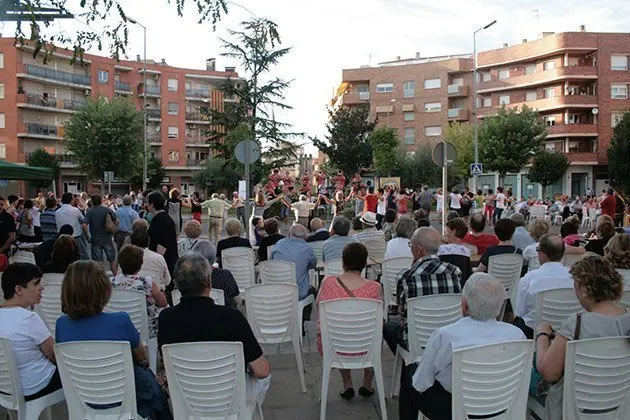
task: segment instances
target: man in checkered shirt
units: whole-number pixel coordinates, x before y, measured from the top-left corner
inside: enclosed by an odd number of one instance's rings
[[[397,304],[402,320],[389,321],[384,326],[383,337],[394,354],[396,353],[396,347],[400,344],[403,348],[408,349],[407,330],[407,299],[434,294],[461,293],[460,283],[462,276],[462,272],[457,266],[441,261],[436,254],[441,243],[441,237],[438,231],[431,227],[421,227],[415,231],[411,239],[410,245],[414,263],[411,268],[399,274],[397,280]]]

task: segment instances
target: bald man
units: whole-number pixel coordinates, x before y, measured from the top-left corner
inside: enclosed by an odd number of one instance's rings
[[[311,230],[312,234],[307,237],[306,241],[309,242],[325,241],[325,240],[329,239],[330,235],[329,231],[324,228],[323,221],[319,218],[313,218],[310,223]]]

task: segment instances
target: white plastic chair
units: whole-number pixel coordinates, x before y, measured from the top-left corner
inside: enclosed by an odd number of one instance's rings
[[[15,360],[15,356],[9,339],[0,337],[0,406],[13,411],[17,411],[17,420],[37,420],[43,412],[44,419],[48,420],[52,419],[50,407],[65,400],[64,391],[61,389],[38,399],[26,402],[24,399],[19,373]]]
[[[56,325],[57,319],[62,315],[61,294],[61,285],[49,285],[44,287],[41,297],[40,303],[36,305],[34,309],[36,313],[38,313],[40,317],[44,322],[50,331],[53,337],[55,337]]]
[[[196,342],[163,345],[162,349],[174,419],[236,419],[243,420],[251,418],[256,406],[262,418],[262,411],[258,404],[247,407],[245,364],[242,343],[238,342]]]
[[[55,355],[67,403],[69,419],[132,419],[141,418],[137,413],[134,370],[129,342],[99,341],[80,341],[55,344]],[[116,408],[98,409],[91,407],[97,405],[101,406],[119,404]]]
[[[385,258],[387,244],[383,236],[382,238],[378,239],[369,239],[363,243],[366,247],[368,251],[368,265],[373,264],[380,265]]]
[[[493,419],[525,420],[527,413],[527,400],[534,349],[533,340],[519,340],[461,349],[453,351],[453,359],[452,370],[453,374],[452,393],[452,418],[456,420],[465,420],[472,416],[489,416],[493,414],[497,414]]]
[[[231,272],[239,288],[240,294],[244,297],[245,289],[250,286],[255,284],[254,257],[253,251],[251,248],[243,247],[235,247],[222,250],[222,256],[221,254],[222,268],[223,268]]]
[[[328,389],[331,369],[356,369],[373,368],[378,392],[381,414],[381,419],[386,420],[387,416],[385,401],[381,360],[383,317],[382,319],[383,303],[375,300],[351,298],[320,302],[319,307],[323,357],[323,365],[320,416],[320,420],[325,420]]]
[[[272,254],[275,247],[275,245],[269,245],[267,248],[267,260],[271,260],[272,258]]]
[[[513,288],[517,285],[521,275],[522,266],[524,261],[522,255],[516,254],[502,254],[500,255],[491,256],[489,259],[487,272],[499,280],[505,288],[509,300],[510,298],[510,291],[514,292]],[[505,305],[504,305],[499,319],[502,319],[505,311]],[[515,308],[515,302],[512,302],[512,307]]]
[[[219,289],[212,288],[210,292],[210,296],[213,300],[215,304],[221,306],[225,306],[225,298],[223,290]],[[171,293],[172,301],[174,306],[180,303],[181,299],[181,293],[178,289],[174,289]]]
[[[9,258],[9,264],[18,263],[25,263],[36,264],[36,261],[33,253],[28,251],[20,250],[18,250],[14,255]]]
[[[437,329],[455,322],[461,318],[461,294],[434,294],[408,299],[407,304],[407,318],[409,351],[398,345],[395,357],[390,397],[398,395],[403,361],[408,365],[417,361],[421,358],[424,349],[432,333]]]
[[[302,392],[306,392],[301,342],[301,321],[298,315],[298,289],[296,284],[276,283],[255,285],[248,288],[247,313],[247,318],[254,334],[260,344],[280,344],[292,341],[294,349]]]
[[[558,206],[558,212],[555,216],[553,222],[554,225],[560,225],[563,223],[564,219],[562,215],[563,214],[564,206]]]
[[[42,282],[41,280],[42,285],[44,288],[52,286],[57,286],[61,287],[63,281],[64,275],[65,274],[53,273],[44,273],[42,276]]]
[[[583,215],[582,222],[581,226],[583,227],[588,226],[586,227],[591,227],[595,226],[595,224],[597,217],[597,209],[593,208],[588,208],[587,212],[588,213]]]
[[[564,255],[561,261],[564,266],[569,268],[575,263],[579,261],[584,258],[584,256],[588,253],[584,253],[582,254],[564,254]]]
[[[309,242],[309,244],[313,250],[314,254],[318,261],[323,261],[323,247],[324,241],[315,241],[313,242]]]
[[[159,286],[159,284],[158,280],[162,277],[161,276],[158,270],[154,269],[143,268],[139,271],[138,276],[144,277],[148,277],[155,281]]]
[[[570,316],[584,311],[578,300],[574,288],[562,288],[543,291],[537,293],[535,301],[534,320],[534,325],[537,326],[542,322],[546,322],[550,323],[553,329],[557,330],[562,323]]]
[[[528,272],[530,272],[536,269],[540,268],[541,265],[539,260],[538,256],[536,256],[528,260]]]
[[[334,260],[330,260],[325,262],[324,265],[324,276],[335,276],[339,275],[344,272],[343,271],[342,261],[341,259],[338,259]]]
[[[546,208],[541,206],[533,206],[530,208],[529,219],[530,222],[536,219],[545,219],[546,213]]]
[[[622,297],[619,303],[621,306],[627,309],[630,309],[630,290],[624,290],[622,296]]]
[[[262,283],[282,283],[297,284],[297,276],[295,263],[281,260],[271,260],[267,261],[263,261],[259,263],[259,274]]]
[[[408,270],[412,264],[412,257],[399,257],[395,258],[391,258],[383,260],[382,265],[382,271],[381,282],[383,286],[384,296],[384,310],[385,318],[387,315],[387,310],[389,306],[397,305],[396,304],[397,285],[396,280],[399,273],[404,270]]]

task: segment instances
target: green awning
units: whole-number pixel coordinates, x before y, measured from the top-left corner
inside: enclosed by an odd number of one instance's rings
[[[26,180],[30,181],[41,180],[48,180],[52,182],[54,177],[52,168],[26,166],[12,163],[6,161],[0,160],[0,180]]]

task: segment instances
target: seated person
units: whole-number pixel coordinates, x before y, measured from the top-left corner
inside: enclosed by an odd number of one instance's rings
[[[252,224],[251,228],[253,232],[255,244],[254,245],[259,247],[262,240],[266,235],[266,231],[264,229],[264,221],[262,217],[253,216],[252,220]]]
[[[624,233],[622,234],[617,234],[610,239],[604,250],[604,258],[612,264],[614,268],[624,276],[624,279],[630,279],[630,235]],[[630,288],[630,284],[626,284],[625,287],[626,290]]]
[[[458,217],[447,222],[446,226],[447,230],[446,237],[447,244],[442,244],[438,250],[438,256],[443,255],[461,255],[470,258],[470,257],[474,249],[476,255],[477,248],[472,245],[463,241],[463,239],[467,233],[468,228],[463,218]]]
[[[75,238],[70,235],[64,235],[59,236],[55,242],[50,261],[44,265],[42,272],[45,273],[53,273],[64,274],[68,266],[74,262],[80,259],[77,243]]]
[[[32,264],[24,263],[15,263],[8,266],[2,276],[2,291],[5,301],[0,307],[0,336],[6,338],[10,341],[25,400],[30,401],[50,394],[62,388],[59,373],[55,365],[54,342],[52,335],[39,315],[30,308],[40,302],[43,288],[41,284],[42,273],[38,267]]]
[[[454,323],[438,329],[431,335],[419,364],[412,364],[406,367],[401,378],[401,387],[399,401],[399,419],[416,419],[419,411],[425,416],[431,419],[452,419],[452,358],[454,350],[506,341],[526,339],[521,330],[512,325],[496,320],[507,297],[503,285],[494,277],[484,273],[475,273],[467,280],[462,292],[462,318]]]
[[[388,209],[384,216],[383,223],[381,228],[384,234],[385,241],[391,240],[394,236],[396,225],[396,218],[397,214],[395,209]]]
[[[599,256],[587,256],[573,265],[569,271],[573,279],[577,297],[585,311],[568,317],[555,333],[548,323],[542,323],[537,327],[536,342],[536,369],[546,384],[551,386],[536,386],[548,392],[545,403],[546,418],[552,420],[562,419],[563,379],[567,341],[581,339],[626,336],[630,330],[630,314],[623,307],[619,306],[619,301],[622,296],[624,283],[622,277],[608,261]]]
[[[536,242],[525,227],[525,217],[520,213],[515,213],[510,216],[511,220],[515,222],[516,228],[512,238],[512,241],[515,246],[522,251],[524,251],[526,247],[530,246]]]
[[[225,306],[232,309],[236,309],[238,305],[242,304],[243,302],[238,286],[231,272],[225,269],[212,267],[212,286],[215,289],[224,291]],[[213,266],[216,261],[216,248],[213,243],[207,240],[201,240],[193,247],[192,252],[196,253],[205,257],[209,264]]]
[[[285,237],[279,233],[279,223],[278,219],[274,218],[264,220],[264,228],[267,235],[264,237],[262,239],[259,246],[258,253],[259,261],[266,261],[268,256],[268,247],[276,244],[279,240]]]
[[[498,245],[490,246],[482,256],[476,271],[481,272],[486,272],[489,265],[489,258],[493,256],[505,254],[515,254],[522,255],[522,251],[514,246],[512,243],[512,236],[516,227],[515,223],[510,219],[499,219],[496,223],[494,229],[495,229],[495,233],[499,240]],[[525,263],[523,266],[522,275],[524,275],[527,271],[527,267]]]
[[[488,247],[496,245],[500,242],[495,234],[484,233],[486,225],[486,216],[481,213],[475,213],[470,218],[470,225],[471,231],[464,236],[463,241],[472,245],[476,246],[479,254],[483,255]]]
[[[290,229],[288,237],[277,242],[273,250],[272,256],[272,260],[286,261],[295,263],[299,298],[301,300],[305,299],[309,294],[315,294],[315,289],[310,284],[308,270],[316,267],[317,260],[311,247],[305,240],[307,235],[307,229],[299,224],[294,224]]]
[[[323,260],[324,262],[336,260],[340,260],[342,257],[342,250],[347,244],[357,242],[356,238],[352,235],[349,235],[351,224],[350,220],[343,216],[336,216],[331,223],[329,239],[325,240],[323,246]]]
[[[602,215],[597,219],[596,230],[596,238],[592,239],[589,239],[585,246],[585,251],[595,253],[602,256],[604,255],[604,248],[608,242],[615,234],[615,226],[612,218],[606,215]]]
[[[201,223],[193,219],[189,219],[184,225],[184,232],[186,236],[178,241],[178,255],[182,255],[185,253],[190,251],[198,241],[202,231]]]
[[[160,254],[154,251],[148,250],[149,241],[149,237],[147,229],[140,227],[132,229],[132,234],[129,236],[130,240],[130,244],[137,246],[143,249],[143,262],[141,270],[145,270],[153,272],[158,274],[152,279],[157,282],[161,290],[164,290],[171,282],[171,277],[164,257]],[[145,219],[137,219],[141,221]]]
[[[319,218],[313,218],[310,223],[311,230],[313,233],[307,237],[306,242],[312,242],[323,241],[327,240],[330,236],[329,232],[324,228],[323,221]]]
[[[572,216],[564,221],[561,226],[560,233],[566,245],[574,247],[579,247],[580,245],[581,238],[578,233],[580,225],[579,220],[577,216]]]
[[[123,312],[103,312],[112,294],[112,285],[104,270],[102,264],[94,261],[77,261],[68,267],[62,284],[61,301],[64,314],[56,321],[56,341],[59,343],[81,341],[125,341],[130,343],[134,367],[137,409],[140,416],[147,418],[165,420],[172,418],[166,398],[149,367],[146,348],[142,343],[138,332],[127,313]]]
[[[122,272],[111,279],[113,288],[142,291],[145,294],[150,338],[157,337],[157,322],[158,308],[163,308],[167,306],[167,302],[165,294],[160,289],[158,284],[151,278],[138,275],[143,263],[143,252],[142,248],[132,245],[125,245],[120,251],[118,257],[118,262]]]
[[[159,316],[158,344],[160,351],[165,344],[196,342],[241,342],[243,346],[244,359],[248,369],[246,376],[246,397],[248,404],[255,402],[262,403],[270,383],[270,366],[246,319],[239,311],[216,305],[210,297],[211,283],[211,266],[203,256],[194,253],[181,256],[174,270],[174,283],[182,295],[180,304],[164,309]],[[200,322],[200,320],[212,320],[212,322]]]
[[[54,245],[59,236],[64,235],[68,235],[73,236],[74,228],[70,225],[63,225],[60,229],[58,235],[51,239],[45,241],[40,244],[33,252],[37,266],[42,270],[47,263],[51,261]]]
[[[418,226],[416,221],[408,216],[401,216],[396,225],[395,233],[395,237],[388,241],[385,255],[385,259],[400,257],[412,257],[410,244],[410,240]]]
[[[252,248],[251,244],[248,239],[241,237],[242,231],[242,226],[238,219],[234,218],[228,218],[225,223],[225,229],[228,237],[219,241],[217,245],[217,258],[219,267],[222,267],[221,256],[222,250],[237,247],[243,247]]]
[[[530,221],[528,231],[532,238],[537,242],[526,247],[523,251],[523,257],[527,263],[531,267],[530,263],[531,263],[538,258],[538,243],[541,237],[549,233],[550,227],[549,222],[543,219],[538,218]]]

